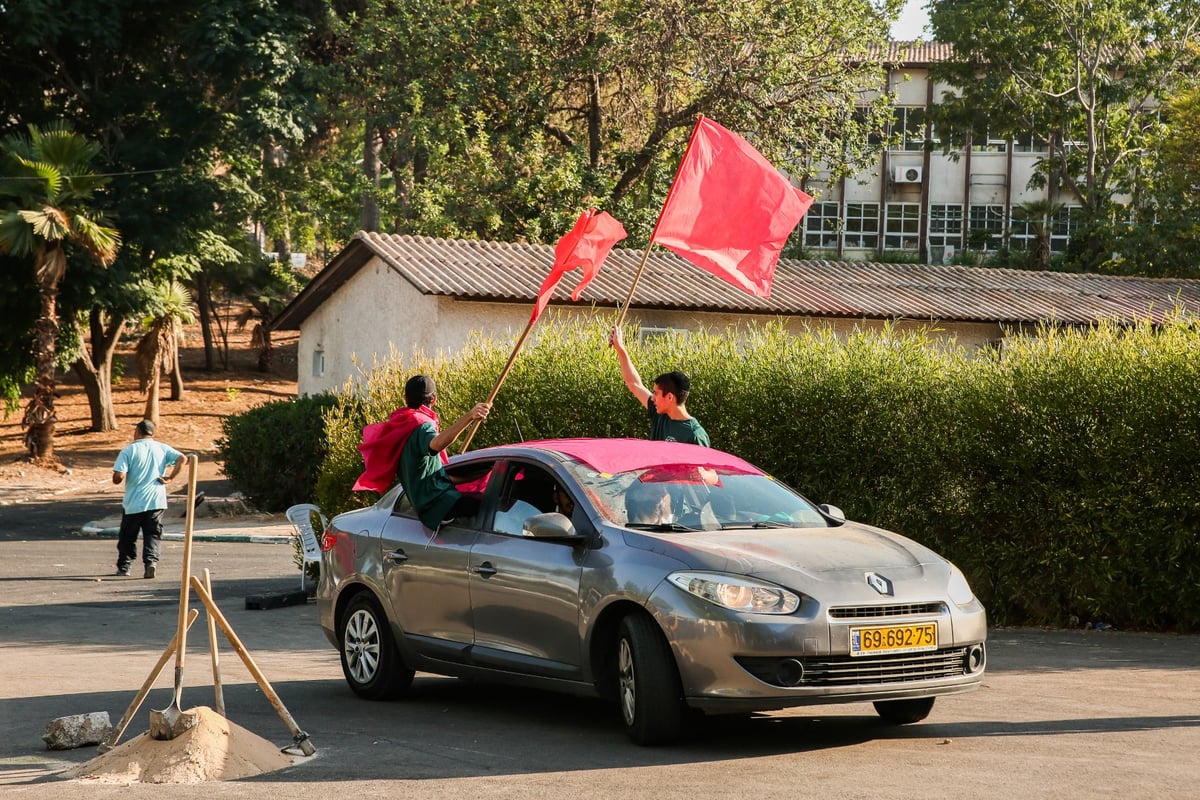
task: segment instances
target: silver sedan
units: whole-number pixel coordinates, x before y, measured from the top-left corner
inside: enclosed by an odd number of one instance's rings
[[[325,533],[317,598],[321,628],[340,653],[345,679],[356,694],[369,699],[392,698],[408,690],[416,670],[614,699],[627,733],[639,744],[666,743],[678,736],[688,708],[712,714],[752,712],[823,703],[871,702],[883,720],[912,723],[927,717],[937,696],[977,689],[985,671],[986,613],[955,565],[902,535],[846,520],[838,508],[815,504],[737,456],[693,445],[626,439],[564,439],[485,449],[453,458],[447,470],[463,490],[481,494],[479,515],[445,522],[435,531],[422,525],[399,485],[372,506],[337,515]]]

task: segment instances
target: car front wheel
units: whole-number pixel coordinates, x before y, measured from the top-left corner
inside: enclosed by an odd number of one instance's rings
[[[633,741],[641,746],[669,743],[679,736],[684,707],[678,673],[669,645],[651,618],[641,614],[634,614],[624,618],[619,626],[616,657],[618,697],[624,727]]]
[[[911,724],[925,719],[931,711],[934,704],[935,698],[929,697],[903,700],[885,701],[877,701],[873,703],[875,710],[884,722],[894,724]]]
[[[401,660],[385,616],[373,598],[361,593],[348,605],[341,627],[341,663],[344,675],[353,692],[364,699],[377,700],[391,699],[405,693],[411,684],[414,674]]]

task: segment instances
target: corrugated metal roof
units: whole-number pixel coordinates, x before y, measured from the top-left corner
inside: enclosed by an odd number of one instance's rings
[[[664,248],[652,249],[631,303],[632,307],[793,316],[924,320],[1024,324],[1051,320],[1071,324],[1085,324],[1102,319],[1162,318],[1178,306],[1200,313],[1200,281],[1144,278],[931,265],[906,265],[818,260],[779,260],[771,299],[756,298],[699,269]],[[375,255],[423,294],[502,302],[532,303],[553,262],[554,246],[445,239],[360,232],[275,319],[273,328],[297,329],[302,321]],[[614,306],[625,302],[645,252],[617,247],[576,305]],[[571,304],[569,295],[580,275],[570,271],[555,292],[554,304]]]

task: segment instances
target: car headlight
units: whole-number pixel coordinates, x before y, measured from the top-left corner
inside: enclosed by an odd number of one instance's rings
[[[699,572],[675,572],[667,578],[679,588],[716,605],[736,611],[770,614],[790,614],[799,607],[800,597],[794,593],[776,585],[738,576]]]
[[[974,596],[967,580],[961,571],[956,567],[951,564],[951,573],[947,589],[949,596],[954,603],[960,606],[964,606],[970,603],[974,600]]]

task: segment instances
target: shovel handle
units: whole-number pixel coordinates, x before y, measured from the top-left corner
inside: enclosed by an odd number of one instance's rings
[[[178,673],[183,669],[185,656],[187,627],[187,614],[189,603],[191,550],[195,508],[194,500],[196,493],[198,456],[191,454],[187,456],[188,462],[188,488],[180,596],[178,613],[175,669],[178,683]]]

